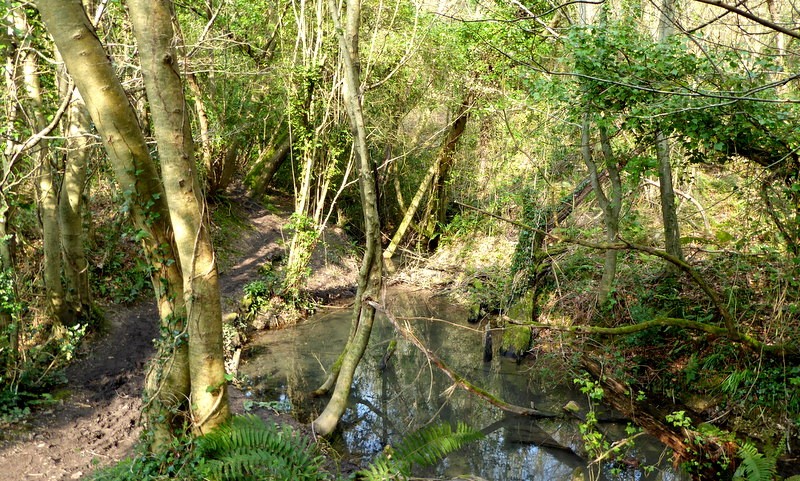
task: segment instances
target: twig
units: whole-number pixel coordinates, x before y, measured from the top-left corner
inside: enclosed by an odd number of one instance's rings
[[[383,313],[398,332],[402,336],[420,350],[424,355],[453,381],[458,386],[467,391],[472,393],[485,400],[504,411],[524,416],[543,418],[552,418],[559,417],[562,415],[555,413],[550,413],[510,404],[498,398],[484,390],[474,385],[446,365],[443,360],[425,346],[415,335],[407,321],[405,321],[405,326],[401,326],[398,320],[381,305],[374,301],[368,299],[364,301],[379,312]]]

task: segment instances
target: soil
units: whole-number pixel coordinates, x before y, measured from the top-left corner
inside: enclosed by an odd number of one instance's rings
[[[0,436],[0,464],[3,468],[3,478],[13,480],[65,480],[80,479],[99,467],[110,465],[133,454],[140,432],[141,394],[146,366],[153,353],[153,341],[157,335],[158,316],[154,302],[144,301],[132,306],[111,305],[105,306],[108,325],[107,333],[84,347],[79,359],[66,369],[67,385],[56,397],[64,398],[45,410],[36,412],[29,420],[8,430]],[[284,227],[292,207],[288,202],[279,200],[269,209],[238,196],[235,208],[244,214],[248,227],[229,238],[231,259],[221,263],[220,290],[226,312],[236,311],[244,284],[258,277],[258,269],[263,263],[282,257],[284,249]],[[331,228],[323,245],[312,257],[312,277],[309,282],[311,294],[323,302],[332,302],[352,295],[358,267],[357,261],[346,253],[346,242],[341,233]],[[243,394],[231,387],[232,411],[242,413]],[[279,421],[297,424],[284,415]],[[277,417],[264,409],[259,415]]]

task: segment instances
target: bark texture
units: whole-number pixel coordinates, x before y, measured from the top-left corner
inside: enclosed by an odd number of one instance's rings
[[[339,368],[333,393],[323,412],[313,421],[312,426],[315,432],[325,435],[333,432],[346,407],[355,370],[363,355],[368,343],[376,311],[368,301],[379,298],[382,287],[382,260],[378,211],[377,188],[366,144],[366,132],[361,105],[359,73],[357,61],[360,8],[359,0],[347,0],[347,32],[342,31],[335,3],[329,0],[328,4],[339,35],[340,53],[344,66],[345,81],[342,94],[349,116],[359,170],[359,184],[364,218],[366,247],[360,270],[350,338],[340,359],[337,363]]]
[[[206,205],[194,167],[194,149],[190,128],[190,120],[178,66],[172,7],[171,2],[164,0],[130,0],[128,6],[140,53],[141,64],[157,142],[165,192],[183,275],[183,295],[186,307],[189,342],[188,352],[191,381],[191,406],[194,432],[201,434],[227,421],[230,416],[223,356],[222,321],[218,276],[214,253],[206,220]]]
[[[581,128],[581,151],[583,159],[589,171],[591,183],[595,196],[603,214],[607,241],[611,243],[615,242],[619,231],[619,216],[621,208],[622,192],[619,171],[619,166],[613,156],[609,137],[604,127],[599,128],[601,148],[610,182],[610,192],[606,193],[603,187],[601,178],[602,174],[599,170],[592,154],[591,141],[591,125],[590,116],[586,113]],[[605,303],[608,299],[612,290],[617,268],[617,252],[608,249],[605,253],[604,269],[598,290],[598,299],[601,304]]]
[[[665,250],[670,254],[682,260],[684,259],[680,241],[680,232],[675,201],[670,154],[670,144],[664,132],[659,129],[656,133],[656,146],[661,204],[665,241]],[[666,42],[674,30],[673,21],[675,10],[675,0],[662,0],[660,7],[660,13],[657,40],[661,42]],[[669,270],[674,273],[679,273],[672,264],[667,264]]]
[[[43,247],[43,276],[47,310],[49,321],[55,325],[61,325],[64,305],[64,292],[61,276],[62,269],[61,258],[60,233],[58,215],[58,188],[53,165],[52,165],[47,141],[43,139],[38,144],[33,156],[37,166],[38,208],[42,231]],[[32,132],[37,132],[45,128],[47,123],[44,114],[39,74],[38,55],[30,46],[26,44],[23,63],[23,80],[29,121]]]
[[[162,328],[167,335],[159,347],[159,356],[149,372],[147,381],[145,419],[155,431],[155,446],[168,440],[171,431],[170,420],[189,395],[187,348],[183,335],[185,316],[183,301],[182,277],[171,235],[170,218],[161,184],[136,115],[101,43],[79,0],[40,0],[37,4],[44,24],[51,35],[101,137],[135,227],[141,231],[145,253],[152,267],[152,277]]]
[[[88,162],[92,149],[88,134],[91,127],[91,121],[80,93],[75,89],[73,100],[68,110],[66,138],[67,151],[59,198],[59,217],[64,275],[66,287],[65,293],[66,315],[69,319],[79,320],[91,316],[92,300],[89,285],[89,269],[84,247],[82,214]]]

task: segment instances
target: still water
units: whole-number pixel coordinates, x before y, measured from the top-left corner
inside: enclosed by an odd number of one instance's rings
[[[391,324],[380,315],[376,320],[369,348],[357,370],[349,407],[342,419],[340,447],[366,463],[388,444],[396,443],[405,434],[431,423],[462,421],[486,434],[485,438],[452,454],[425,475],[440,477],[475,475],[490,481],[571,481],[576,468],[592,469],[598,480],[683,480],[670,466],[670,454],[654,438],[639,437],[623,462],[588,468],[577,419],[536,420],[507,414],[457,387],[409,343],[398,337],[396,349],[383,370],[381,363],[390,341],[397,338]],[[483,362],[483,334],[465,321],[466,312],[429,293],[392,290],[386,295],[385,304],[395,317],[409,319],[418,337],[450,366],[471,382],[510,403],[556,413],[571,399],[586,409],[585,396],[575,389],[565,368],[552,362],[549,368],[536,361],[519,364],[496,354],[491,362]],[[351,309],[339,309],[320,313],[294,328],[260,333],[251,343],[239,371],[251,380],[254,398],[261,401],[278,401],[290,405],[298,418],[308,422],[322,408],[306,395],[320,385],[328,368],[343,348],[350,327]],[[625,424],[602,423],[600,427],[612,441],[624,436]]]

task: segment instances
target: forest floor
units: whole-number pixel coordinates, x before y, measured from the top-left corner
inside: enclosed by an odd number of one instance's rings
[[[153,341],[158,333],[155,303],[147,299],[130,306],[114,305],[103,306],[109,326],[101,337],[84,345],[78,359],[66,371],[67,385],[56,397],[62,399],[43,410],[37,411],[24,423],[3,433],[0,444],[0,465],[3,469],[3,480],[63,480],[80,479],[100,467],[110,465],[133,454],[140,432],[141,395],[146,366],[153,353]],[[291,212],[291,203],[279,201],[268,209],[237,196],[235,200],[239,210],[246,216],[244,229],[229,238],[230,261],[221,262],[220,286],[224,312],[236,312],[244,284],[258,277],[258,270],[261,265],[282,255],[284,248],[284,227]],[[343,244],[345,240],[334,231],[312,258],[312,277],[309,282],[311,294],[327,303],[353,296],[358,267],[357,260],[342,254],[343,249],[327,249],[329,245]],[[230,391],[233,412],[243,413],[243,394],[232,387]],[[276,416],[270,410],[255,413],[263,417]],[[288,415],[281,415],[280,422],[293,422]]]

